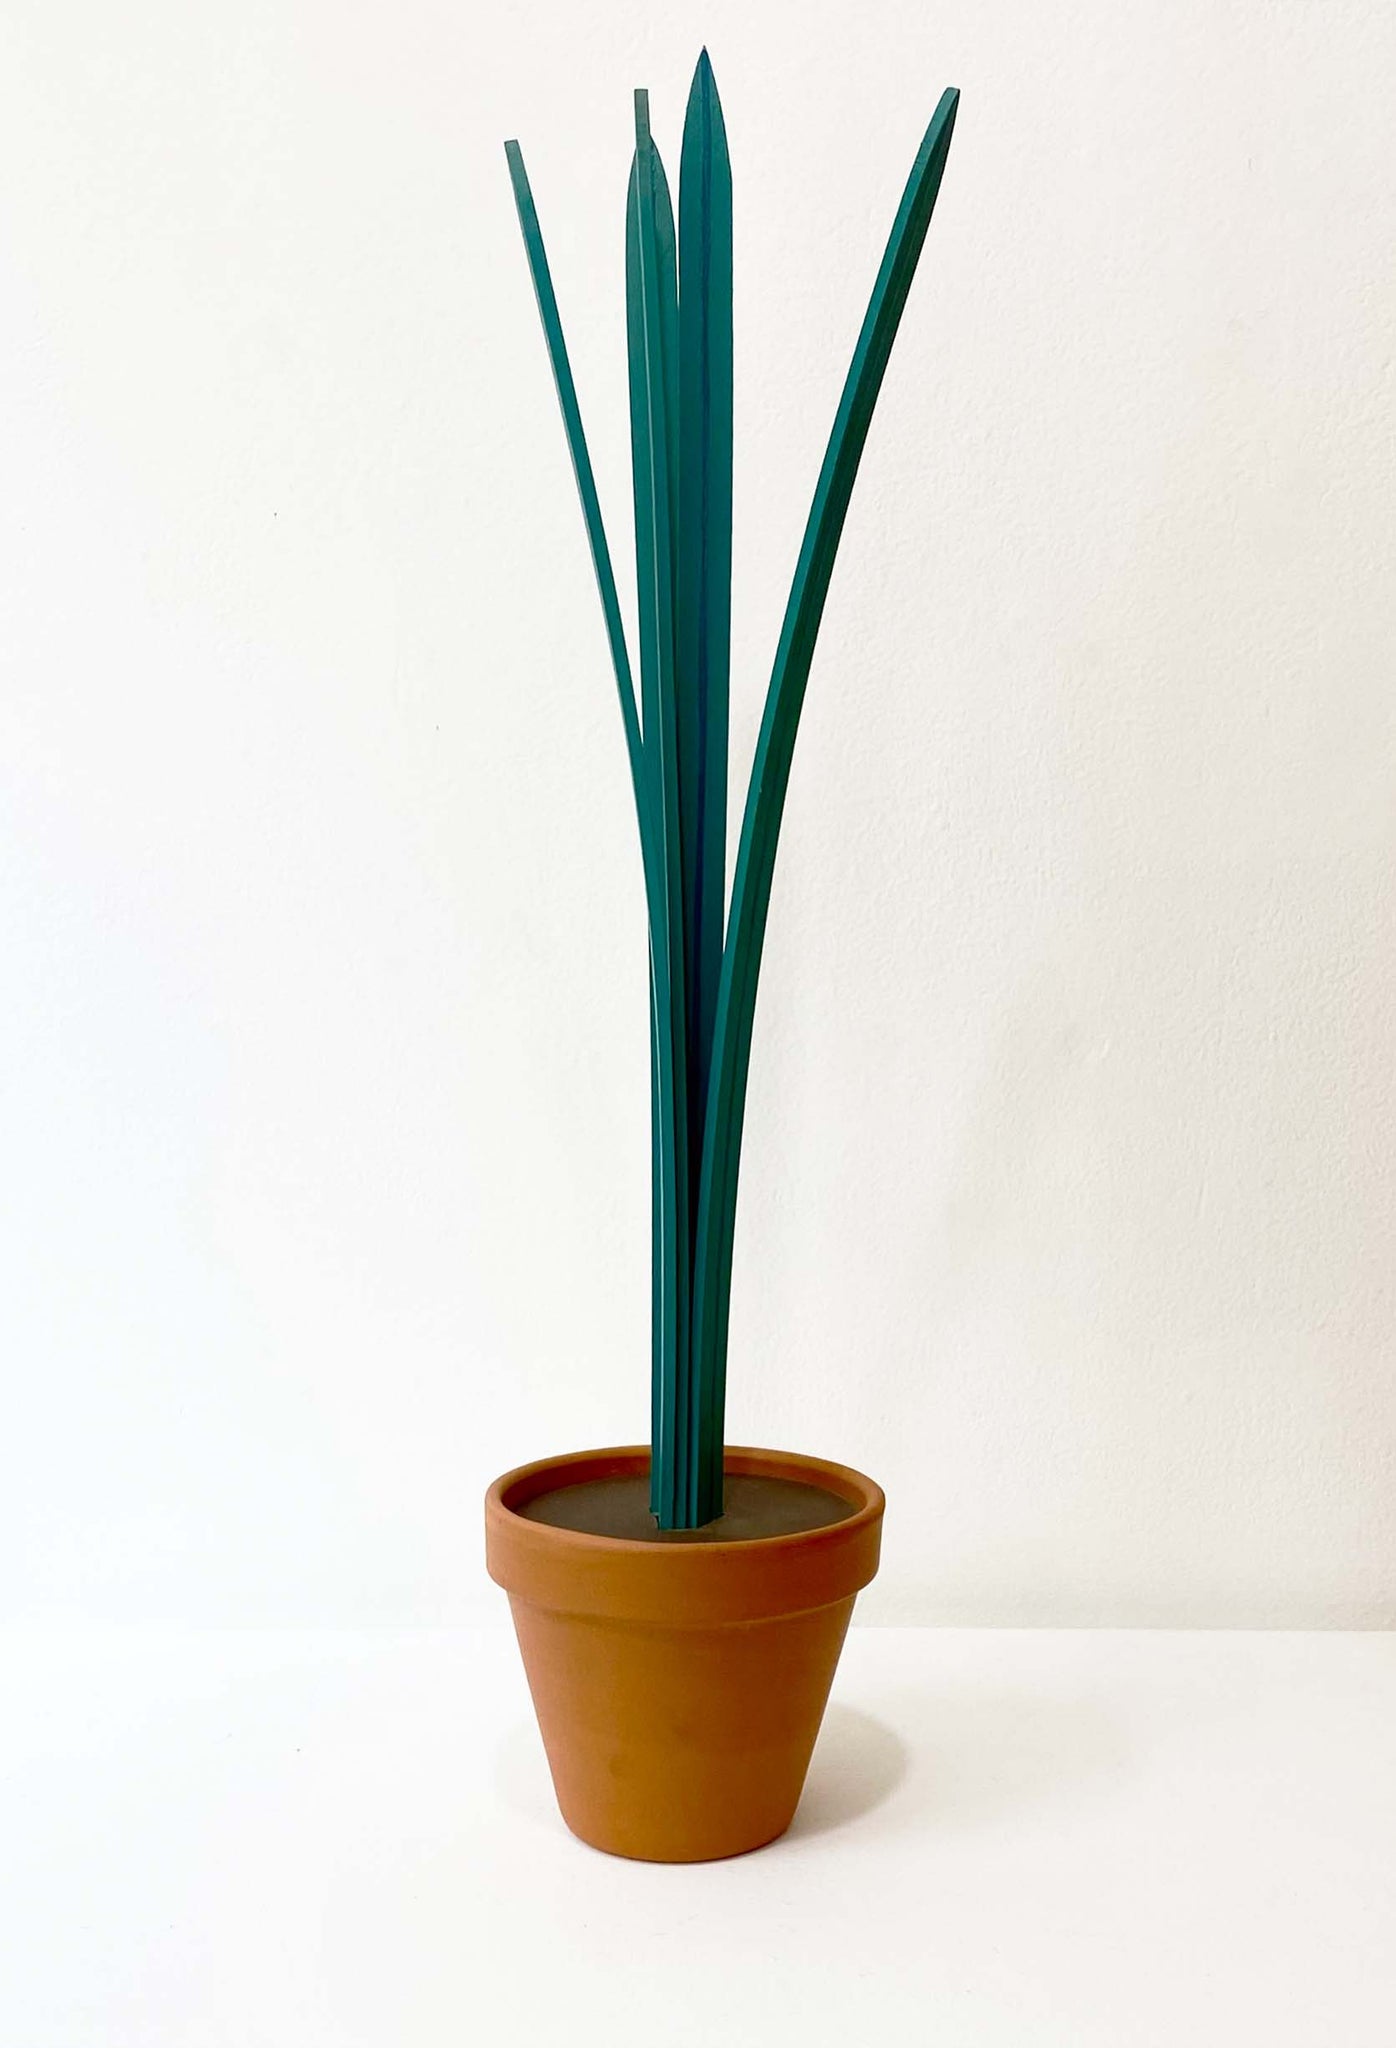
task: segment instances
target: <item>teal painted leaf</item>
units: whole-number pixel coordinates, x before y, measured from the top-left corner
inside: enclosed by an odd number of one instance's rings
[[[536,208],[519,144],[511,139],[505,148],[522,234],[579,495],[616,678],[642,843],[648,838],[641,763],[641,735],[636,712],[634,688],[608,544],[563,331]]]
[[[650,913],[657,1013],[655,1040],[660,1177],[656,1222],[661,1254],[656,1323],[661,1341],[656,1366],[659,1418],[652,1464],[652,1507],[662,1527],[684,1526],[689,1516],[690,1211],[683,884],[680,832],[674,642],[674,521],[677,490],[677,285],[672,210],[661,164],[649,133],[647,94],[636,92],[636,149],[628,194],[626,248],[627,315],[643,733],[647,796],[656,832],[658,885]]]
[[[849,369],[814,496],[780,636],[752,770],[738,852],[717,1005],[712,1068],[706,1110],[694,1271],[694,1347],[708,1403],[722,1415],[738,1169],[757,986],[779,830],[802,702],[839,540],[871,417],[943,176],[960,95],[951,89],[940,100],[908,179]]]
[[[678,696],[679,790],[685,905],[691,1216],[696,1223],[703,1128],[723,944],[729,711],[733,431],[732,180],[726,133],[712,67],[705,49],[696,66],[686,111],[680,170],[679,237],[679,482],[676,587],[676,665]],[[710,1378],[700,1374],[695,1354],[692,1375],[695,1520],[701,1524],[722,1512],[721,1417],[713,1413]]]

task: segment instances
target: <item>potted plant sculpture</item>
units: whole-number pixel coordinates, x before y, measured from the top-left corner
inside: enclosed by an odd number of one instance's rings
[[[643,91],[635,94],[636,135],[626,212],[626,299],[638,608],[638,700],[599,502],[534,202],[517,142],[505,145],[517,209],[577,484],[617,683],[636,814],[648,914],[652,1140],[652,1442],[550,1457],[506,1473],[486,1494],[487,1569],[507,1592],[562,1815],[581,1839],[616,1854],[661,1861],[705,1860],[751,1850],[784,1832],[795,1810],[856,1595],[877,1571],[884,1494],[868,1477],[820,1458],[724,1445],[724,1394],[737,1177],[757,984],[778,836],[800,710],[837,547],[870,420],[944,171],[959,95],[941,96],[906,183],[842,393],[793,578],[756,747],[729,904],[725,892],[732,480],[732,186],[725,127],[706,51],[693,77],[682,140],[677,230]]]

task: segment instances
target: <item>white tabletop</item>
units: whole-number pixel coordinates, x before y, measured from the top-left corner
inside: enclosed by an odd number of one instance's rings
[[[471,2048],[508,2029],[508,2040],[673,2048],[857,2048],[893,2037],[908,2048],[1391,2048],[1396,2039],[1396,1637],[1384,1634],[853,1630],[798,1818],[781,1843],[727,1863],[671,1868],[616,1861],[576,1843],[557,1817],[513,1639],[504,1628],[474,1633],[0,1635],[4,1685],[0,1722],[0,2043],[15,2048]]]

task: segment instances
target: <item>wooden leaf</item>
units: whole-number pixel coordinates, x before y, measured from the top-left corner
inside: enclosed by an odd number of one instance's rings
[[[626,247],[627,313],[643,732],[648,799],[657,845],[658,888],[651,912],[658,1071],[660,1291],[656,1320],[661,1340],[654,1376],[659,1388],[660,1425],[654,1444],[651,1505],[662,1527],[684,1526],[689,1516],[690,1191],[689,1187],[683,883],[680,835],[674,648],[673,528],[677,479],[677,288],[672,210],[661,164],[649,133],[647,95],[636,92],[636,146],[628,196]]]
[[[571,369],[537,213],[519,144],[511,139],[505,146],[519,219],[565,429],[604,615],[620,701],[640,837],[648,911],[652,1089],[652,1109],[659,1091],[660,1057],[655,934],[664,919],[664,880],[662,848],[650,798],[649,777],[612,565]],[[652,1114],[652,1182],[655,1213],[653,1245],[655,1352],[658,1359],[660,1329],[665,1301],[665,1264],[662,1254],[666,1226],[657,1116]],[[657,1442],[660,1405],[656,1371],[654,1404]]]
[[[870,420],[942,179],[960,96],[952,89],[941,97],[906,185],[850,366],[815,493],[783,623],[752,768],[734,878],[732,903],[720,977],[702,1159],[694,1273],[694,1347],[708,1402],[722,1415],[738,1167],[758,976],[779,831],[799,716],[834,560]]]
[[[519,220],[578,490],[617,683],[642,844],[649,838],[644,803],[641,741],[632,676],[608,544],[563,331],[538,217],[519,144],[511,139],[505,147]]]
[[[696,1222],[703,1128],[723,944],[729,704],[733,417],[732,184],[725,129],[712,66],[704,49],[695,71],[686,112],[680,171],[679,238],[679,421],[676,622],[680,816],[685,900],[685,968],[688,1003],[688,1063],[691,1213]],[[721,1418],[712,1414],[711,1388],[693,1365],[695,1521],[703,1523],[721,1512]]]

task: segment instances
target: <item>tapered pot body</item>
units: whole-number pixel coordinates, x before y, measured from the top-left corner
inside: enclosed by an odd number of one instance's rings
[[[704,1861],[754,1849],[784,1833],[794,1815],[857,1593],[877,1572],[884,1498],[875,1483],[848,1467],[796,1454],[728,1447],[726,1472],[798,1481],[833,1493],[853,1508],[845,1518],[804,1532],[730,1542],[654,1543],[593,1535],[532,1520],[520,1512],[527,1502],[569,1484],[648,1472],[649,1450],[641,1445],[580,1453],[523,1466],[497,1480],[486,1495],[486,1551],[489,1574],[506,1590],[560,1809],[576,1836],[612,1854],[663,1862]]]

